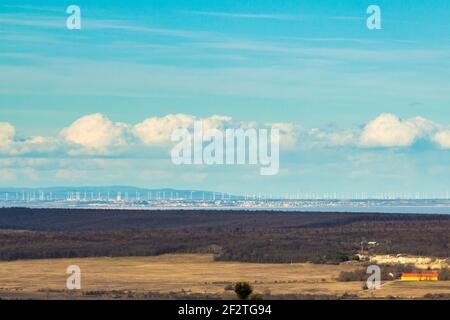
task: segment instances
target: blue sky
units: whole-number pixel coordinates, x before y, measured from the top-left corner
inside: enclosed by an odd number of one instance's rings
[[[429,192],[444,192],[449,189],[450,173],[449,152],[450,98],[450,6],[448,1],[391,0],[387,1],[174,1],[159,1],[39,1],[4,1],[0,6],[0,124],[0,179],[0,186],[104,185],[113,184],[159,187],[202,188],[230,192]],[[289,128],[290,145],[282,150],[280,175],[262,178],[254,167],[173,167],[163,146],[151,145],[123,149],[108,145],[108,152],[83,152],[68,144],[61,132],[79,119],[93,114],[103,127],[115,131],[118,123],[133,127],[152,117],[164,125],[168,114],[179,114],[205,119],[218,115],[231,117],[236,125],[253,121],[259,124],[282,123]],[[66,30],[66,10],[71,3],[81,7],[82,30]],[[368,30],[366,26],[366,9],[371,4],[379,5],[382,15],[382,30]]]

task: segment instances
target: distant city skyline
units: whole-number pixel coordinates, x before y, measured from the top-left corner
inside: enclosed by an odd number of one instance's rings
[[[450,28],[449,1],[349,1],[338,3],[322,0],[303,2],[288,0],[281,3],[265,0],[251,2],[208,0],[185,2],[172,0],[160,1],[75,1],[81,9],[81,30],[66,30],[67,2],[46,0],[39,2],[19,1],[0,3],[0,188],[127,185],[152,189],[167,188],[217,191],[235,194],[284,194],[301,192],[305,194],[384,194],[445,194],[450,188]],[[170,133],[178,127],[188,127],[199,120],[214,128],[275,128],[280,130],[281,145],[279,174],[261,177],[258,166],[236,166],[174,165],[170,158]],[[381,7],[382,30],[368,30],[366,26],[367,8],[371,3]]]
[[[152,189],[140,188],[129,186],[95,186],[87,187],[67,186],[65,187],[21,188],[0,188],[0,201],[52,201],[56,200],[79,201],[108,201],[112,200],[123,201],[177,200],[201,200],[205,201],[218,200],[229,200],[233,199],[262,201],[267,200],[342,200],[346,199],[353,200],[368,200],[372,199],[383,200],[396,200],[400,199],[409,200],[430,200],[435,199],[450,200],[450,191],[434,192],[430,193],[426,192],[401,193],[391,192],[370,193],[364,192],[357,192],[353,193],[343,192],[320,193],[308,192],[303,192],[299,190],[285,193],[264,193],[258,192],[241,194],[237,193],[229,193],[216,190],[186,190],[169,188],[161,189]]]
[[[97,187],[84,188],[78,187],[27,189],[0,189],[0,207],[50,208],[59,209],[94,209],[175,210],[196,210],[200,209],[217,210],[229,209],[234,210],[306,211],[311,212],[363,212],[449,214],[450,201],[448,192],[437,194],[418,193],[414,194],[404,194],[387,193],[370,195],[365,193],[353,194],[341,194],[337,193],[329,194],[304,193],[270,194],[258,193],[237,195],[220,192],[215,192],[196,190],[156,189],[142,189],[130,187]]]

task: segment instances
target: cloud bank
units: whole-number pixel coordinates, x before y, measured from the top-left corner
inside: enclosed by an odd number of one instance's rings
[[[422,117],[417,117],[407,120],[403,120],[392,114],[383,113],[366,125],[359,139],[359,145],[363,147],[408,147],[412,145],[419,139],[429,137],[432,132],[436,131],[439,126],[436,124]]]
[[[290,150],[298,150],[304,148],[326,148],[349,147],[365,149],[372,148],[408,148],[413,146],[419,141],[425,141],[440,149],[450,149],[450,127],[418,116],[413,118],[404,120],[394,114],[384,113],[369,121],[360,128],[353,128],[341,130],[335,129],[305,128],[297,123],[282,122],[261,124],[239,121],[225,115],[214,115],[202,118],[187,114],[170,114],[160,117],[151,117],[135,124],[131,124],[120,122],[114,122],[100,112],[81,117],[61,130],[57,137],[45,137],[41,136],[23,137],[18,136],[16,128],[11,124],[6,122],[0,123],[0,154],[8,156],[15,156],[36,153],[43,154],[55,152],[65,153],[69,156],[86,155],[103,155],[126,154],[130,148],[167,149],[171,146],[170,138],[173,131],[178,128],[192,128],[195,121],[202,121],[204,129],[249,128],[274,128],[280,131],[281,147]]]

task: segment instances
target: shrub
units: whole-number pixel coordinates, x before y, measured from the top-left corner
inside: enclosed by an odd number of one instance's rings
[[[344,262],[354,260],[359,260],[358,256],[354,254],[349,254],[341,252],[327,252],[326,254],[321,257],[320,261],[317,262],[321,263],[338,264]]]
[[[248,282],[239,282],[235,284],[235,288],[234,290],[239,299],[244,300],[248,299],[248,298],[251,294],[253,291],[252,287],[251,286]]]

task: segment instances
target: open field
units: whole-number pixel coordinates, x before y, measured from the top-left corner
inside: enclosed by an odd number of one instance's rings
[[[450,294],[450,281],[411,283],[393,282],[385,283],[380,291],[362,291],[362,282],[339,282],[335,280],[341,271],[351,271],[358,267],[354,264],[326,265],[317,265],[306,263],[282,264],[270,264],[223,262],[214,261],[213,256],[206,254],[170,254],[154,257],[83,258],[69,259],[29,260],[6,262],[0,262],[0,298],[34,298],[38,299],[55,298],[144,298],[146,293],[164,294],[168,297],[178,294],[188,295],[199,297],[204,296],[224,298],[234,298],[233,292],[224,290],[225,285],[241,281],[249,281],[254,287],[256,292],[263,294],[267,298],[281,298],[286,295],[319,296],[334,296],[339,297],[353,295],[363,298],[374,297],[385,298],[391,296],[402,298],[421,298],[427,294]],[[67,266],[75,264],[81,267],[82,290],[76,294],[64,292],[67,275],[65,273]]]

